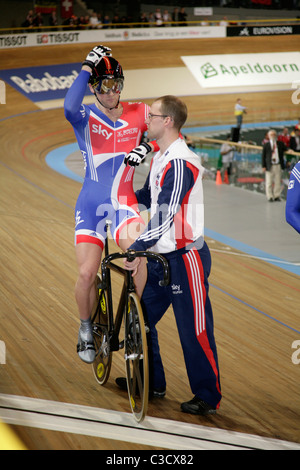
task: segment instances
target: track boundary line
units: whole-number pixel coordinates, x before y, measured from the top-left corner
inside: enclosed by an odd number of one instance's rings
[[[108,410],[87,406],[12,395],[0,394],[0,419],[7,424],[72,433],[141,444],[160,448],[182,450],[283,450],[300,449],[300,444],[215,428],[152,417],[147,416],[142,423],[136,423],[131,413],[120,412],[112,410]]]

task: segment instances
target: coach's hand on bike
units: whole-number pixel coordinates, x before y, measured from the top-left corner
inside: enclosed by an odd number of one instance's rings
[[[100,61],[105,55],[109,57],[113,54],[111,54],[111,50],[110,48],[105,46],[100,45],[95,47],[90,51],[82,65],[86,65],[93,69]]]
[[[147,155],[149,153],[153,150],[150,144],[144,142],[139,145],[139,146],[135,148],[130,152],[127,155],[124,160],[124,162],[127,166],[127,164],[131,166],[137,166],[141,163],[143,162]]]
[[[129,271],[132,271],[132,276],[134,276],[137,274],[137,270],[140,263],[140,258],[136,257],[135,258],[135,254],[134,250],[127,250],[127,252],[125,252],[129,255],[125,258],[124,259],[124,268]]]

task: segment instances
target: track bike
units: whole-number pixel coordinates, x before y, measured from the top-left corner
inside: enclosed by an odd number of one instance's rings
[[[144,251],[136,251],[130,250],[124,253],[115,253],[109,254],[107,240],[105,247],[105,257],[101,264],[101,277],[99,272],[96,279],[97,305],[92,317],[93,334],[96,351],[96,356],[92,366],[96,381],[101,385],[105,385],[109,377],[112,363],[112,353],[124,348],[124,353],[127,387],[131,410],[137,422],[142,422],[147,412],[149,388],[147,333],[149,329],[145,323],[142,308],[138,297],[135,292],[135,288],[131,271],[126,270],[118,265],[114,261],[125,257],[131,262],[137,257],[144,257],[151,258],[162,264],[163,270],[163,278],[159,285],[167,285],[169,281],[168,263],[164,257],[156,253]],[[124,278],[122,291],[115,316],[113,306],[113,293],[111,277],[112,270]],[[122,323],[124,323],[124,339],[120,339]]]

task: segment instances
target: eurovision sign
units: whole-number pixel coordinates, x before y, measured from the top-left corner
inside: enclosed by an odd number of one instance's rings
[[[231,87],[284,84],[292,83],[299,78],[300,66],[300,52],[287,52],[283,53],[242,54],[190,56],[180,57],[201,86],[205,88]]]
[[[295,24],[293,25],[280,25],[258,26],[248,26],[240,27],[236,26],[232,27],[227,27],[227,36],[230,37],[237,37],[235,36],[241,37],[262,36],[295,35],[300,34],[300,24]]]

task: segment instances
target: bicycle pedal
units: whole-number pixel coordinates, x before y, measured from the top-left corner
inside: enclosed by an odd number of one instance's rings
[[[122,340],[119,344],[119,349],[123,349],[124,347],[124,340]]]
[[[131,360],[133,361],[137,359],[142,360],[144,356],[142,355],[144,354],[132,353],[130,354],[125,354],[124,356],[125,360]]]
[[[134,360],[138,359],[139,355],[135,353],[131,353],[133,354],[125,354],[125,360]]]

